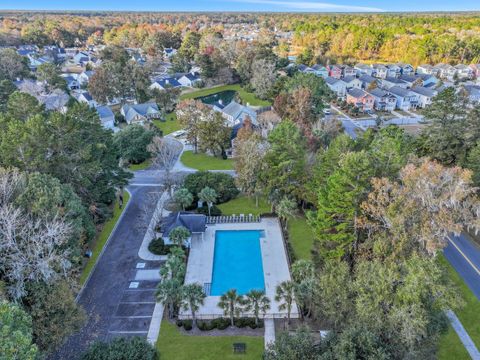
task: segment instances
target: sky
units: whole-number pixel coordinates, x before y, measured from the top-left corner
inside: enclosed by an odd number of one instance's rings
[[[265,11],[270,12],[274,11],[287,12],[367,12],[428,11],[463,11],[480,10],[480,0],[404,0],[398,1],[358,0],[223,0],[124,0],[17,0],[0,0],[0,10],[104,10],[127,11]]]

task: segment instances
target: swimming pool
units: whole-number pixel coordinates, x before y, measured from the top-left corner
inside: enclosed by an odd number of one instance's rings
[[[245,230],[237,231],[226,230],[222,231],[216,231],[215,236],[214,258],[213,265],[210,296],[220,296],[232,289],[236,289],[238,293],[242,295],[248,293],[251,289],[261,290],[265,290],[264,278],[260,242],[262,231],[258,230]]]

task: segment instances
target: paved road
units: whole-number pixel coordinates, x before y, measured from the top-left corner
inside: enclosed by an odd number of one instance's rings
[[[463,279],[468,286],[480,301],[480,247],[471,241],[467,236],[463,234],[457,237],[451,237],[448,245],[444,250],[444,255]]]
[[[107,340],[115,336],[146,336],[155,304],[154,293],[158,281],[147,279],[143,281],[135,281],[138,273],[145,269],[160,269],[161,262],[148,262],[141,260],[137,255],[144,236],[148,221],[141,220],[153,213],[153,205],[147,208],[146,216],[144,205],[147,201],[149,192],[158,191],[160,187],[143,187],[129,186],[129,190],[132,195],[122,219],[113,233],[88,282],[79,297],[78,302],[86,311],[88,318],[84,327],[77,333],[71,336],[61,349],[51,359],[74,359],[95,340]]]

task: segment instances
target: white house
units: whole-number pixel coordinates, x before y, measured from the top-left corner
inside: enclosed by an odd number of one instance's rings
[[[419,86],[420,87],[414,87],[410,89],[412,93],[414,93],[417,99],[418,107],[424,108],[430,105],[432,102],[433,97],[437,95],[436,91],[431,89]]]
[[[105,128],[113,130],[115,129],[115,118],[114,114],[110,108],[111,107],[105,106],[100,106],[96,108],[96,110],[99,116],[102,126]]]
[[[417,74],[423,74],[432,75],[434,72],[433,66],[429,64],[422,64],[417,67]]]
[[[154,89],[163,90],[170,88],[181,87],[182,85],[178,80],[172,77],[168,78],[163,78],[155,80],[149,87],[152,91]]]
[[[401,74],[402,69],[396,64],[388,64],[387,66],[386,64],[387,70],[387,77],[399,77]]]
[[[459,64],[455,66],[455,67],[458,78],[463,80],[468,79],[473,79],[474,77],[474,73],[472,68],[466,65],[462,64]]]
[[[368,93],[374,97],[374,106],[375,110],[392,112],[391,111],[395,110],[396,105],[397,101],[396,97],[383,89],[376,88],[372,90],[367,90],[367,94]]]
[[[340,80],[344,82],[347,91],[352,89],[355,88],[361,89],[362,87],[362,83],[358,78],[351,76],[347,76]]]
[[[416,97],[411,91],[401,87],[394,86],[388,90],[397,99],[396,108],[401,110],[406,111],[410,110],[412,108],[416,108],[417,104],[417,100]]]
[[[183,86],[190,87],[194,87],[196,83],[197,84],[201,82],[201,79],[198,73],[194,72],[190,72],[182,76],[178,79],[178,83],[179,83]]]
[[[89,71],[85,71],[78,75],[77,79],[80,85],[83,86],[88,84],[94,73],[94,71],[88,70]]]
[[[372,76],[379,78],[384,79],[387,77],[388,71],[387,67],[381,64],[373,64],[372,67],[373,71]]]
[[[74,94],[73,95],[77,100],[77,101],[88,104],[90,107],[94,108],[98,106],[98,104],[92,97],[90,93],[86,91],[82,91]]]
[[[388,77],[383,79],[382,78],[381,83],[383,88],[388,89],[395,86],[407,89],[407,83],[406,83],[400,79],[399,79],[395,77]]]
[[[361,75],[365,75],[372,76],[374,71],[372,67],[368,65],[360,63],[354,66],[354,68],[359,76]]]
[[[127,104],[123,105],[121,109],[121,113],[124,117],[126,122],[129,124],[134,123],[138,123],[142,124],[152,119],[160,118],[161,114],[156,103],[150,102],[151,103],[135,104]]]
[[[342,80],[331,77],[326,77],[325,81],[327,85],[337,96],[339,98],[343,99],[345,96],[347,91],[346,88],[346,83]]]
[[[66,74],[61,74],[61,75],[65,80],[67,82],[67,86],[69,90],[75,90],[80,88],[80,84],[77,79],[77,74],[73,74],[65,73]]]

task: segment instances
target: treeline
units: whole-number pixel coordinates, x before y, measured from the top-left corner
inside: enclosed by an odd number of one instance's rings
[[[246,31],[259,30],[261,35],[276,36],[278,31],[290,32],[290,36],[282,36],[276,40],[276,51],[280,56],[304,54],[309,62],[324,61],[353,63],[357,61],[406,62],[413,64],[447,62],[452,63],[480,61],[480,18],[475,14],[372,14],[344,15],[294,14],[174,13],[22,13],[2,13],[0,32],[0,45],[13,45],[33,43],[39,45],[57,44],[67,46],[90,44],[104,44],[151,49],[158,32],[167,32],[176,37],[181,37],[189,31],[201,32],[216,31],[222,34],[241,24]],[[178,45],[173,41],[172,46]]]
[[[16,91],[6,79],[0,82],[2,96],[0,114],[0,322],[5,335],[0,342],[0,353],[10,359],[35,359],[37,355],[50,353],[63,343],[64,339],[82,326],[85,315],[83,309],[75,303],[75,292],[79,289],[78,276],[83,264],[83,255],[96,233],[95,228],[109,216],[116,194],[127,182],[131,175],[119,166],[121,160],[120,145],[111,131],[103,128],[96,112],[85,105],[72,104],[65,113],[47,111],[33,96]],[[10,314],[17,314],[14,322]]]
[[[347,135],[330,132],[326,137],[317,132],[311,133],[306,125],[286,115],[265,140],[253,132],[244,131],[237,137],[235,165],[237,186],[250,197],[265,195],[287,230],[289,220],[302,211],[314,233],[311,259],[300,259],[292,264],[292,281],[282,288],[288,289],[289,301],[297,303],[307,324],[331,330],[328,336],[320,341],[313,338],[308,330],[280,334],[275,343],[266,350],[265,359],[273,360],[294,359],[328,360],[365,358],[386,359],[435,359],[440,336],[447,328],[446,309],[459,309],[463,303],[449,277],[446,269],[438,259],[450,233],[460,233],[465,226],[480,227],[477,214],[480,204],[476,187],[479,179],[480,114],[478,104],[475,108],[460,94],[449,88],[436,97],[425,115],[427,122],[419,138],[410,136],[397,126],[369,130],[354,140]],[[303,81],[296,89],[302,91]],[[318,140],[312,144],[310,137]]]

